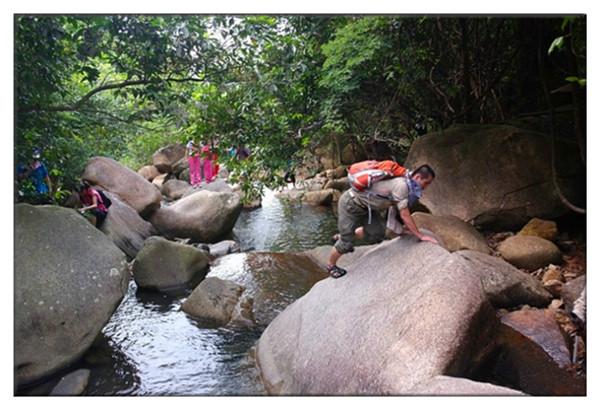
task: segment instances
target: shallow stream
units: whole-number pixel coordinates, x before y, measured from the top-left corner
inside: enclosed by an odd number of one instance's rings
[[[265,393],[257,373],[251,351],[268,322],[290,303],[307,292],[314,283],[322,278],[313,267],[303,265],[303,259],[265,253],[241,253],[226,256],[215,261],[208,275],[232,280],[245,286],[248,292],[255,300],[255,315],[259,326],[253,329],[207,328],[179,309],[192,289],[173,294],[167,294],[138,290],[132,280],[125,298],[104,329],[101,337],[77,366],[91,369],[90,379],[85,395],[256,395]],[[240,243],[242,250],[264,251],[268,252],[299,251],[330,243],[330,239],[336,228],[336,220],[331,209],[284,203],[276,198],[273,191],[267,191],[261,208],[242,212],[233,231],[232,238]]]

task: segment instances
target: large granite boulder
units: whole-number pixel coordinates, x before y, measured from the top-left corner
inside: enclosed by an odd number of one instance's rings
[[[451,214],[473,224],[497,228],[518,229],[533,217],[552,218],[568,212],[556,193],[552,181],[550,137],[542,134],[505,125],[458,125],[442,131],[425,135],[416,139],[412,145],[405,164],[412,169],[424,163],[430,164],[436,172],[436,181],[424,192],[421,202],[434,214]],[[577,147],[556,141],[556,169],[559,184],[564,195],[576,204],[583,204],[585,191],[585,171],[580,159]]]
[[[209,258],[207,253],[192,246],[173,242],[154,235],[146,240],[142,249],[134,261],[132,269],[135,282],[139,287],[160,290],[170,290],[197,283],[205,277],[209,268]]]
[[[504,240],[498,247],[498,251],[505,260],[519,268],[530,270],[535,270],[546,266],[550,264],[558,264],[562,263],[562,254],[555,244],[545,239],[536,236],[520,235],[515,235]]]
[[[171,172],[173,165],[183,158],[184,158],[185,154],[185,146],[181,144],[173,144],[165,147],[160,148],[154,153],[152,157],[153,165],[157,168],[160,173],[167,173]]]
[[[84,171],[82,178],[88,180],[94,185],[99,185],[102,189],[116,194],[125,202],[137,211],[141,216],[146,217],[159,208],[162,197],[159,190],[151,183],[146,180],[140,175],[110,158],[102,157],[93,157],[88,162]]]
[[[329,245],[324,245],[322,246],[298,253],[298,254],[307,256],[319,265],[324,270],[328,264],[328,260],[333,246]],[[338,261],[338,266],[347,266],[354,263],[368,252],[379,245],[364,245],[362,246],[356,246],[353,252],[349,253],[343,254]]]
[[[469,264],[470,271],[481,279],[483,288],[489,300],[495,308],[511,308],[526,304],[531,306],[540,307],[546,307],[552,302],[552,296],[544,287],[542,283],[533,277],[517,269],[500,258],[485,254],[480,252],[469,250],[456,252],[456,254],[464,258]]]
[[[92,344],[124,296],[129,278],[126,257],[108,238],[74,210],[55,206],[34,206],[19,203],[15,206],[14,313],[14,361],[16,384],[21,385],[37,381],[77,361]]]
[[[525,394],[520,391],[488,383],[474,381],[464,378],[459,378],[447,376],[436,376],[413,388],[409,393],[411,395],[422,395],[433,396],[437,395],[452,396],[521,396]]]
[[[131,259],[135,258],[137,254],[142,247],[145,239],[155,234],[155,229],[152,224],[143,219],[139,215],[134,209],[124,202],[116,195],[109,192],[104,192],[112,202],[107,217],[101,227],[101,230]]]
[[[138,172],[143,178],[150,182],[152,182],[156,177],[160,175],[160,173],[156,167],[152,165],[146,165],[139,169]]]
[[[162,184],[161,189],[161,193],[166,197],[171,200],[177,200],[184,196],[187,191],[191,189],[191,185],[188,182],[176,179],[171,179]]]
[[[473,371],[487,355],[489,347],[487,342],[493,333],[497,322],[494,311],[483,292],[479,278],[466,270],[464,260],[440,247],[411,237],[402,237],[377,245],[348,267],[348,274],[340,279],[328,278],[319,282],[305,295],[286,308],[265,330],[257,344],[256,359],[267,391],[273,394],[364,395],[407,394],[417,385],[438,375],[451,375],[460,377]]]
[[[220,239],[226,234],[232,230],[241,211],[242,207],[239,196],[235,194],[201,191],[181,199],[168,207],[164,207],[153,214],[151,221],[161,234],[167,237],[189,238],[195,242],[213,243]]]
[[[472,225],[465,222],[456,216],[450,215],[438,216],[420,212],[414,212],[411,216],[419,229],[426,229],[434,233],[436,237],[441,239],[445,248],[452,252],[456,251],[469,249],[488,254],[492,253],[487,244],[485,239]]]
[[[214,277],[210,277],[203,280],[194,290],[182,305],[182,310],[191,315],[202,320],[214,323],[221,326],[227,325],[232,318],[236,306],[240,300],[245,288],[229,280],[225,280]]]

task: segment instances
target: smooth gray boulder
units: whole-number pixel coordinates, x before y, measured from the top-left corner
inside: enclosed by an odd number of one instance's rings
[[[440,247],[411,237],[400,237],[376,246],[348,267],[348,275],[338,279],[328,278],[319,282],[305,295],[290,305],[270,323],[258,342],[256,354],[257,364],[267,391],[272,394],[315,395],[362,395],[407,394],[417,385],[438,375],[450,374],[459,377],[473,371],[490,351],[489,341],[497,323],[494,311],[484,293],[479,278],[465,270],[464,260]]]
[[[446,376],[436,376],[431,379],[418,385],[408,393],[412,395],[423,395],[436,396],[440,395],[451,396],[522,396],[526,393],[505,387],[487,383],[474,381],[469,379]]]
[[[498,246],[497,250],[505,260],[519,268],[530,270],[535,270],[553,264],[562,264],[562,254],[555,244],[541,237],[524,235],[516,235],[506,239]]]
[[[98,185],[104,190],[117,194],[122,200],[133,208],[142,216],[146,217],[159,208],[162,197],[156,186],[149,182],[137,173],[110,158],[102,157],[93,157],[88,162],[85,168],[82,178],[90,181],[92,185]]]
[[[82,394],[87,386],[90,374],[90,370],[86,369],[80,369],[61,378],[58,384],[51,390],[50,396],[77,396]]]
[[[19,203],[15,208],[14,313],[14,358],[16,385],[28,384],[44,378],[70,365],[80,358],[91,345],[121,301],[127,289],[129,274],[125,254],[105,235],[74,210],[55,206],[35,206]]]
[[[216,257],[221,257],[231,253],[235,253],[240,251],[240,247],[238,243],[232,240],[225,240],[215,244],[209,245],[209,252],[211,256]]]
[[[132,268],[134,279],[139,287],[160,290],[167,290],[182,287],[201,280],[206,276],[209,268],[209,259],[207,253],[192,246],[170,241],[161,237],[153,236],[146,240],[142,249],[134,260]]]
[[[179,200],[170,206],[161,208],[153,214],[150,220],[162,235],[169,238],[189,238],[195,242],[211,243],[217,241],[232,230],[241,211],[242,207],[239,196],[235,194],[204,191],[200,191]]]
[[[427,134],[417,138],[412,144],[405,163],[408,168],[413,169],[422,164],[430,164],[436,173],[436,180],[424,191],[421,201],[434,215],[451,214],[475,225],[499,229],[519,229],[533,217],[552,219],[571,211],[562,203],[553,185],[550,136],[509,125],[472,125],[456,125],[442,131]],[[555,170],[562,193],[573,203],[582,207],[585,203],[585,168],[581,161],[576,144],[556,141]]]
[[[552,295],[546,290],[541,282],[530,275],[519,270],[500,258],[470,250],[463,250],[455,253],[468,261],[468,270],[481,279],[482,285],[485,292],[490,301],[495,308],[511,308],[526,304],[531,306],[540,307],[546,307],[552,302]]]
[[[188,182],[176,179],[172,179],[163,183],[161,187],[161,193],[166,197],[171,200],[177,200],[181,198],[187,191],[191,189],[191,185]]]
[[[229,280],[225,280],[214,277],[210,277],[203,280],[194,290],[182,305],[182,310],[187,313],[197,318],[215,323],[221,326],[227,325],[232,318],[235,308],[238,303],[245,288]]]
[[[184,193],[183,197],[187,197],[201,191],[206,191],[228,193],[232,193],[233,191],[231,187],[229,186],[225,180],[218,178],[213,181],[209,183],[207,183],[204,181],[199,185],[195,187],[191,187]]]
[[[155,234],[155,229],[152,224],[143,219],[136,211],[123,201],[116,195],[106,191],[105,194],[109,197],[112,202],[107,217],[101,227],[102,232],[104,233],[131,259],[135,258],[137,254],[142,247],[145,239]]]
[[[411,215],[419,229],[426,229],[434,233],[436,237],[441,239],[445,248],[452,252],[460,250],[469,249],[487,254],[491,254],[491,249],[489,248],[485,239],[472,225],[465,222],[456,216],[450,215],[433,215],[421,212],[415,212]]]
[[[181,144],[172,144],[165,147],[160,148],[154,153],[152,157],[153,165],[157,168],[160,173],[167,173],[171,172],[173,165],[183,158],[184,158],[185,154],[185,146]]]

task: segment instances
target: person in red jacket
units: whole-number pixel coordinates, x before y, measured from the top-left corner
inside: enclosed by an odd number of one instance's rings
[[[85,206],[77,210],[82,214],[86,211],[90,211],[94,215],[96,228],[100,228],[107,216],[108,210],[103,201],[99,192],[90,186],[89,182],[84,180],[77,188],[81,203]]]

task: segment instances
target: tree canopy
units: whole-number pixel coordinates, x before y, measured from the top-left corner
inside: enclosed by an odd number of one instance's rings
[[[438,130],[456,123],[488,123],[508,121],[527,113],[570,110],[574,125],[569,136],[575,136],[585,157],[585,117],[586,23],[584,15],[546,18],[516,17],[282,16],[246,16],[54,15],[46,16],[20,15],[15,17],[15,160],[25,162],[34,147],[42,148],[56,186],[70,189],[89,157],[99,155],[110,156],[135,169],[150,161],[151,154],[160,146],[190,139],[212,141],[223,151],[229,146],[248,145],[253,151],[252,160],[228,165],[252,173],[256,182],[274,185],[281,182],[279,174],[292,161],[310,155],[317,146],[333,145],[352,144],[369,156],[377,156],[374,146],[381,144],[401,158],[419,132]]]

